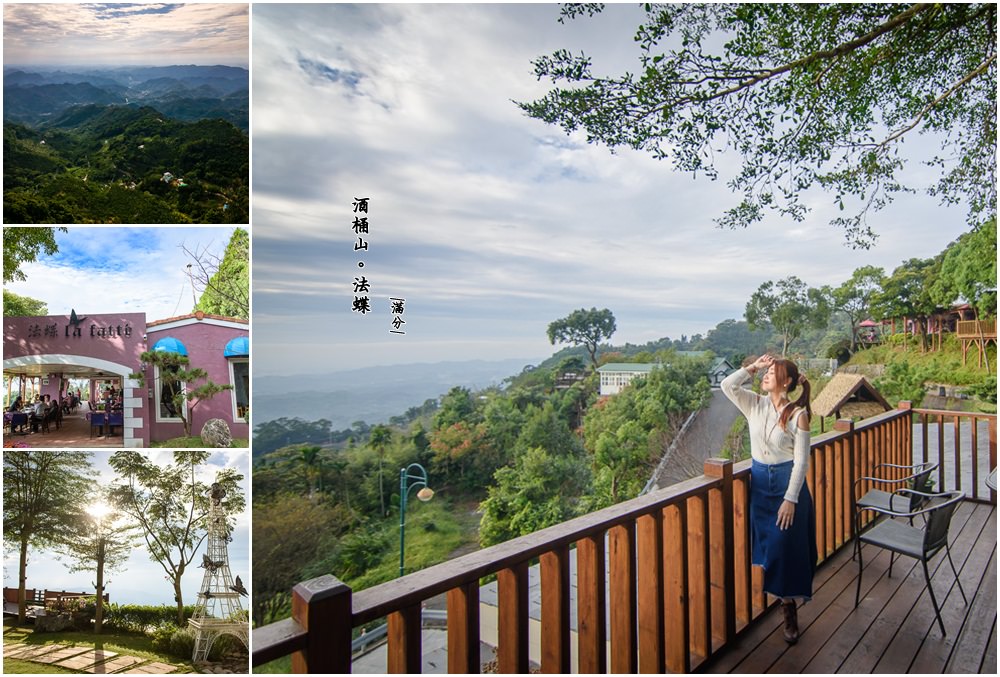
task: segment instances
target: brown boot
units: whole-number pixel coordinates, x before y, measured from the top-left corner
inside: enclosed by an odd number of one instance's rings
[[[795,644],[799,638],[799,632],[797,618],[797,607],[796,603],[793,599],[792,601],[782,602],[781,604],[784,617],[784,640],[790,644]]]

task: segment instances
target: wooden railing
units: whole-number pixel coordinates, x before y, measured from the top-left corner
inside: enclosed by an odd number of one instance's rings
[[[429,568],[357,593],[331,575],[298,584],[293,590],[292,618],[253,630],[253,666],[291,653],[293,672],[350,673],[352,628],[388,616],[387,668],[389,672],[421,672],[421,602],[447,592],[448,672],[480,672],[480,579],[495,573],[498,584],[498,671],[505,673],[529,671],[528,567],[540,563],[541,597],[541,671],[571,672],[570,550],[576,548],[578,672],[687,672],[704,662],[766,610],[774,600],[763,592],[761,569],[751,566],[749,510],[749,463],[708,459],[703,476]],[[838,420],[833,431],[813,438],[808,483],[816,504],[817,544],[821,563],[853,537],[854,481],[881,463],[910,464],[914,413],[907,407],[855,423]],[[990,462],[995,464],[995,415],[990,419]]]
[[[966,338],[977,339],[981,337],[997,339],[996,324],[996,319],[992,320],[968,320],[958,321],[956,325],[956,335],[960,338]]]

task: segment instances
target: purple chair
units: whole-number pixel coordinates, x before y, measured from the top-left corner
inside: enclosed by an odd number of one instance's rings
[[[88,412],[87,417],[90,423],[91,438],[94,438],[94,428],[99,427],[99,435],[103,435],[103,428],[105,424],[105,414],[102,412]]]

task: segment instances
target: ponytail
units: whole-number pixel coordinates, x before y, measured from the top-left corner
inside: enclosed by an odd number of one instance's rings
[[[779,423],[782,428],[787,430],[788,421],[794,411],[805,408],[807,414],[810,418],[812,414],[810,400],[811,386],[808,380],[804,374],[800,374],[796,365],[790,360],[776,360],[774,364],[778,365],[779,369],[784,371],[784,377],[791,379],[793,386],[789,390],[791,391],[795,389],[794,384],[801,386],[802,392],[796,400],[789,403],[782,411],[779,418]]]

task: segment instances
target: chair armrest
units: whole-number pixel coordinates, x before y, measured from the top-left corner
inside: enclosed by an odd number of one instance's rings
[[[905,512],[892,510],[876,507],[867,507],[864,509],[894,517],[912,518],[918,515],[928,514],[937,510],[945,506],[965,499],[965,492],[961,491],[957,491],[938,493],[929,493],[921,492],[910,489],[902,488],[893,493],[893,495],[917,495],[922,496],[929,500],[936,498],[946,498],[944,501],[918,510]]]

